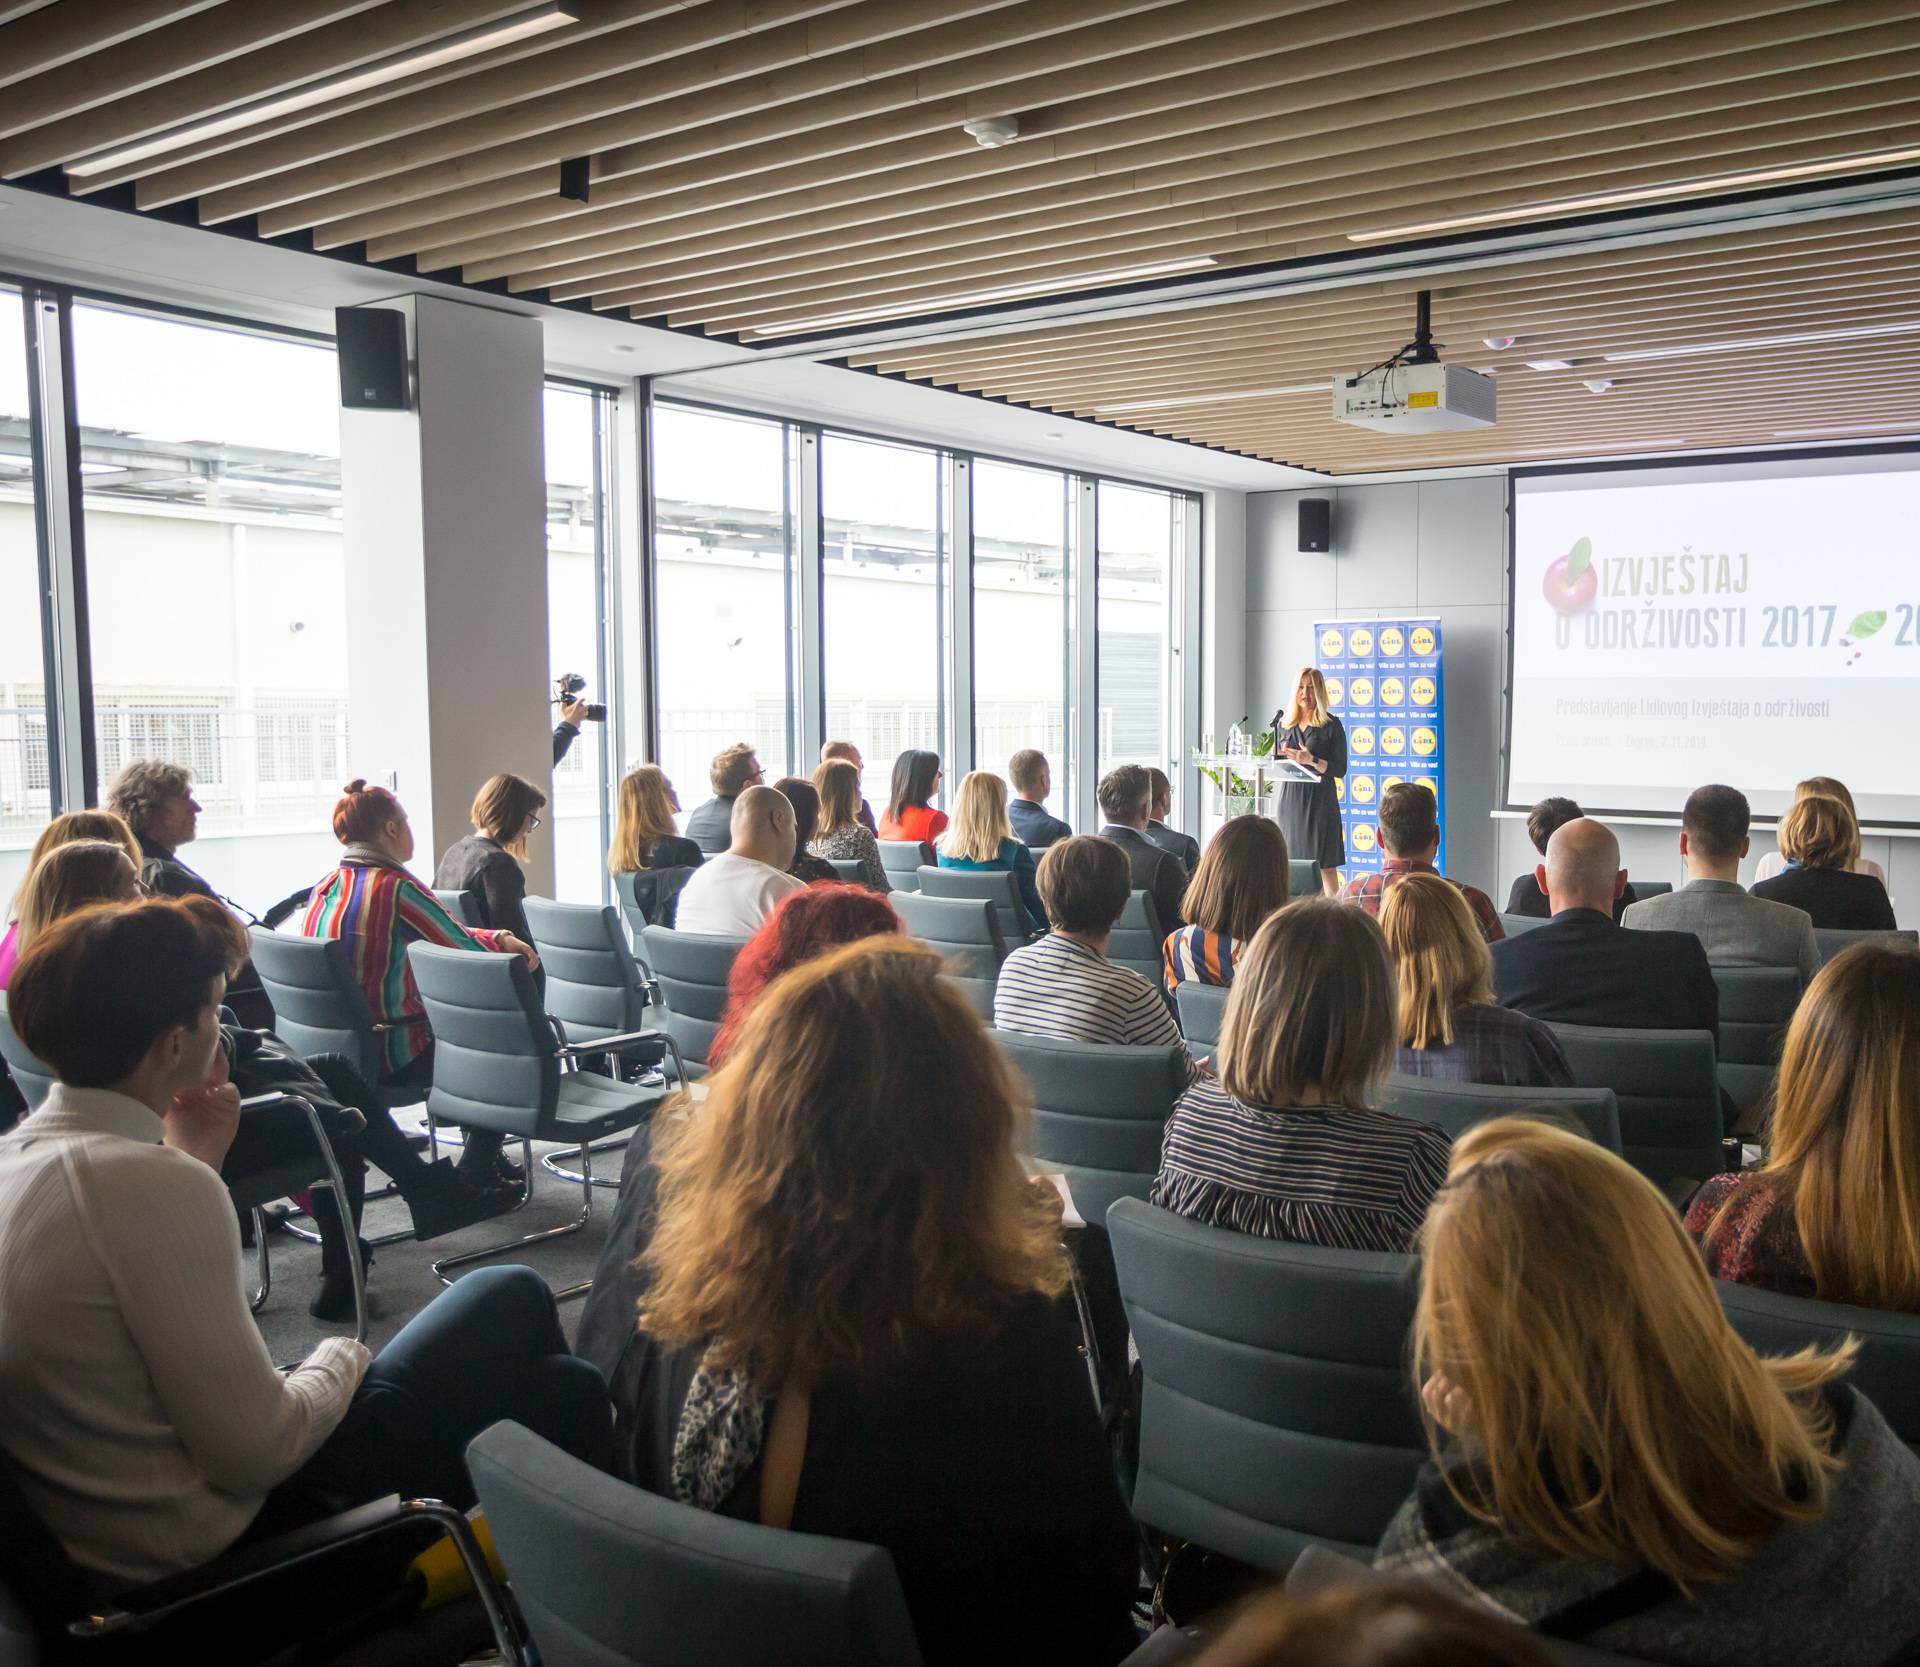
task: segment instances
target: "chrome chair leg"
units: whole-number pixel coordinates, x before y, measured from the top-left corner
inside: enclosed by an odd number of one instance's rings
[[[314,1185],[327,1187],[334,1195],[337,1214],[347,1241],[346,1247],[353,1297],[355,1320],[355,1340],[364,1344],[370,1331],[363,1262],[359,1250],[358,1237],[347,1206],[347,1194],[337,1158],[321,1124],[316,1110],[309,1102],[296,1099],[295,1103],[302,1106],[326,1170],[326,1177]]]
[[[271,1292],[271,1273],[268,1243],[267,1219],[263,1208],[256,1206],[251,1211],[255,1241],[258,1276],[256,1286],[248,1297],[250,1312],[257,1313],[263,1308]]]
[[[514,1240],[436,1260],[431,1264],[433,1272],[443,1285],[452,1285],[455,1279],[447,1270],[576,1234],[588,1226],[593,1209],[592,1145],[589,1141],[577,1148],[579,1165],[585,1183],[582,1187],[582,1208],[576,1219],[561,1226],[524,1235]],[[593,1281],[587,1280],[554,1291],[555,1300],[567,1300],[584,1295],[591,1287]],[[530,1141],[522,1141],[527,1160],[525,1198],[531,1198],[534,1171]]]
[[[1104,1412],[1103,1381],[1099,1348],[1088,1296],[1080,1271],[1068,1250],[1070,1285],[1082,1338],[1081,1352],[1086,1362],[1096,1412]]]
[[[556,1154],[550,1153],[539,1159],[540,1166],[557,1177],[577,1185],[583,1183],[583,1176],[580,1171],[567,1167],[563,1161],[564,1153]],[[623,1152],[632,1137],[630,1133],[611,1137],[591,1145],[590,1150],[601,1154]],[[592,1185],[618,1191],[620,1180],[601,1177],[593,1180]]]

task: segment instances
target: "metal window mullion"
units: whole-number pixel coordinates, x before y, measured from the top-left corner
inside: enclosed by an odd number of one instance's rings
[[[615,621],[616,647],[611,675],[617,692],[612,699],[614,726],[613,745],[622,769],[629,760],[658,760],[659,744],[656,631],[658,622],[652,432],[654,409],[650,380],[636,378],[612,407],[616,440],[613,450],[613,558],[609,564],[609,607]],[[638,699],[637,717],[630,694]]]
[[[621,716],[618,683],[619,648],[617,562],[614,558],[619,522],[616,496],[620,474],[614,441],[617,401],[611,394],[598,390],[590,393],[593,428],[594,584],[596,615],[596,690],[607,711],[607,722],[599,726],[594,740],[598,752],[601,789],[597,795],[600,836],[599,850],[611,848],[613,791],[617,778],[617,749]],[[602,904],[612,902],[611,875],[598,864]]]
[[[1174,583],[1169,589],[1179,600],[1175,622],[1179,632],[1172,646],[1173,667],[1168,714],[1168,772],[1176,791],[1175,814],[1179,823],[1198,834],[1198,772],[1191,760],[1190,741],[1200,727],[1197,720],[1202,706],[1203,534],[1204,500],[1194,495],[1179,495],[1174,499]]]
[[[1070,585],[1075,629],[1068,725],[1073,740],[1069,748],[1067,802],[1071,824],[1089,833],[1099,826],[1095,794],[1098,768],[1098,500],[1096,479],[1076,476],[1070,489],[1074,492],[1074,538]]]
[[[822,459],[821,430],[812,426],[800,426],[793,430],[798,452],[797,538],[798,652],[797,677],[789,698],[797,703],[800,719],[800,761],[816,759],[825,740],[826,708],[823,647],[824,539],[821,469]]]
[[[949,803],[965,775],[976,767],[977,719],[975,710],[973,624],[974,613],[973,474],[970,457],[948,454],[951,559],[943,604],[946,610],[946,636],[950,646],[947,706],[950,716],[947,765]]]

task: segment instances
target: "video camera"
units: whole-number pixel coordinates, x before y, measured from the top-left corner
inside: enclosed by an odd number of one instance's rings
[[[586,679],[580,674],[570,672],[559,676],[556,680],[557,696],[554,704],[562,706],[578,700],[587,687]],[[585,716],[589,722],[605,722],[607,715],[607,707],[600,703],[588,703]]]

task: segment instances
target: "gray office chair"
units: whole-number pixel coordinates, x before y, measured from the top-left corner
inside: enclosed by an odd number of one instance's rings
[[[1634,879],[1631,883],[1635,894],[1636,901],[1643,901],[1653,897],[1670,893],[1675,889],[1672,882]]]
[[[1500,912],[1498,917],[1506,936],[1513,937],[1549,924],[1547,918],[1528,915]]]
[[[854,859],[843,859],[827,858],[828,865],[833,869],[838,880],[844,883],[864,886],[868,883],[863,874],[861,861]]]
[[[1141,889],[1130,892],[1127,903],[1110,935],[1107,954],[1109,960],[1138,972],[1157,988],[1163,988],[1163,947],[1166,933],[1161,924],[1151,895]]]
[[[917,870],[918,892],[923,896],[934,898],[989,901],[992,905],[1002,938],[1009,947],[1017,947],[1029,941],[1035,932],[1021,898],[1017,877],[1010,871],[969,871],[926,865]]]
[[[1902,929],[1889,932],[1883,931],[1815,928],[1816,944],[1820,958],[1823,963],[1858,942],[1887,937],[1899,938],[1909,942],[1920,942],[1920,929]]]
[[[1175,999],[1180,1024],[1191,1053],[1198,1057],[1209,1055],[1218,1044],[1230,988],[1204,984],[1189,978],[1176,986]]]
[[[698,867],[690,865],[616,873],[612,876],[617,901],[636,947],[645,927],[650,924],[671,928],[676,918],[679,894]]]
[[[1537,1088],[1490,1086],[1394,1073],[1390,1078],[1381,1109],[1439,1127],[1455,1140],[1477,1124],[1501,1116],[1539,1112],[1577,1130],[1615,1154],[1623,1155],[1619,1108],[1614,1091],[1606,1088]]]
[[[1410,1258],[1289,1243],[1202,1225],[1133,1199],[1121,1199],[1107,1217],[1124,1306],[1137,1344],[1144,1382],[1138,1477],[1132,1502],[1135,1518],[1164,1536],[1184,1538],[1266,1570],[1283,1574],[1306,1547],[1318,1543],[1366,1560],[1411,1487],[1427,1450],[1405,1355],[1416,1296]]]
[[[0,1059],[22,1095],[29,1112],[37,1109],[47,1096],[56,1081],[53,1071],[23,1046],[6,1015],[5,993],[0,991]]]
[[[1288,899],[1320,895],[1319,864],[1312,859],[1288,858]]]
[[[479,916],[477,901],[473,892],[466,889],[435,889],[433,894],[459,923],[471,930],[481,929],[483,923]]]
[[[276,1036],[304,1057],[333,1051],[351,1058],[369,1085],[379,1085],[387,1072],[386,1037],[401,1025],[377,1021],[353,973],[343,941],[279,933],[257,925],[249,930],[252,963],[274,1008]],[[381,1086],[382,1099],[390,1106],[423,1096]]]
[[[453,1283],[449,1269],[579,1232],[590,1221],[593,1203],[591,1142],[645,1124],[670,1090],[621,1083],[568,1068],[584,1053],[652,1050],[648,1063],[658,1063],[674,1052],[671,1036],[602,1037],[583,1045],[558,1042],[523,959],[516,955],[488,955],[417,943],[408,948],[409,961],[436,1038],[432,1083],[427,1102],[429,1114],[516,1138],[577,1147],[584,1187],[577,1221],[432,1263],[442,1283]],[[561,1299],[585,1293],[589,1280],[555,1292]],[[687,1080],[676,1056],[679,1082]]]
[[[649,925],[642,931],[641,954],[652,971],[661,999],[660,1023],[675,1041],[687,1069],[696,1076],[705,1075],[710,1048],[725,1013],[728,997],[728,981],[733,963],[746,940],[681,933],[667,928]]]
[[[1008,952],[992,902],[985,899],[935,897],[916,892],[897,892],[890,898],[907,932],[941,953],[948,974],[958,983],[977,1013],[990,1022],[999,972]]]
[[[1742,1127],[1751,1126],[1772,1091],[1785,1034],[1804,988],[1796,967],[1715,967],[1711,969],[1718,991],[1719,1049],[1718,1076],[1721,1086],[1742,1112]]]
[[[1612,1028],[1552,1024],[1578,1085],[1589,1088],[1611,1088],[1616,1096],[1625,1159],[1670,1194],[1682,1182],[1698,1183],[1721,1170],[1722,1116],[1713,1036],[1707,1031]]]
[[[922,866],[935,863],[932,848],[924,842],[878,839],[877,844],[883,868],[893,891],[912,891],[918,889],[918,872]]]
[[[1755,1351],[1768,1355],[1788,1355],[1812,1344],[1828,1349],[1850,1335],[1862,1344],[1848,1381],[1872,1402],[1901,1440],[1920,1450],[1920,1315],[1883,1311],[1791,1296],[1716,1280],[1716,1291],[1733,1327]]]
[[[543,1667],[723,1667],[777,1660],[785,1667],[919,1667],[922,1657],[889,1552],[879,1547],[767,1527],[691,1507],[627,1484],[578,1461],[518,1424],[502,1422],[483,1432],[467,1448],[467,1463],[499,1555]]]

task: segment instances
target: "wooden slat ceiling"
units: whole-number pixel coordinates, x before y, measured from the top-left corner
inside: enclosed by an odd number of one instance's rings
[[[1920,12],[1910,0],[579,0],[573,23],[211,136],[180,135],[154,153],[66,177],[75,195],[129,190],[134,203],[334,249],[759,344],[849,315],[940,313],[985,290],[1082,290],[1147,265],[1261,263],[1354,249],[1353,235],[1621,190],[1672,190],[1726,175],[1920,150]],[[1451,278],[1436,287],[1436,332],[1458,362],[1501,369],[1501,423],[1483,434],[1403,442],[1332,425],[1322,392],[1220,402],[1213,395],[1320,380],[1376,362],[1408,336],[1412,282],[885,353],[867,362],[886,372],[1324,469],[1542,456],[1621,443],[1729,444],[1800,428],[1912,429],[1916,395],[1889,371],[1910,340],[1889,334],[1618,365],[1603,397],[1579,385],[1605,353],[1908,320],[1920,224],[1881,214]],[[0,0],[0,179],[27,179],[528,11],[527,0]],[[982,149],[962,123],[1013,115],[1017,141]],[[590,201],[559,196],[560,162],[590,157]],[[1577,359],[1567,373],[1519,370],[1521,357]],[[1504,355],[1476,347],[1493,333],[1521,337]]]

